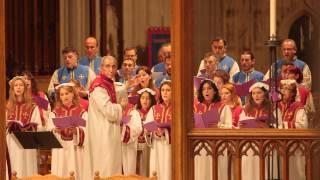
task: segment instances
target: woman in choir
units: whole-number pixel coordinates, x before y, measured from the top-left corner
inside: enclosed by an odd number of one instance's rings
[[[221,103],[218,89],[214,82],[212,80],[208,80],[208,79],[201,82],[199,89],[197,93],[198,102],[194,102],[194,113],[202,114],[214,108],[217,109],[220,115],[220,120],[230,119],[228,120],[231,121],[231,116],[227,116],[231,114],[231,110],[223,104]]]
[[[228,73],[226,71],[219,69],[217,69],[214,74],[213,79],[213,80],[215,84],[219,90],[220,91],[223,85],[229,82],[230,77]]]
[[[86,121],[88,116],[86,111],[79,105],[79,96],[76,91],[73,83],[64,83],[59,85],[55,88],[57,92],[56,105],[54,109],[50,114],[49,118],[48,127],[49,130],[53,130],[57,135],[56,135],[61,144],[63,148],[59,149],[52,149],[51,173],[60,176],[67,176],[71,171],[75,172],[76,179],[81,179],[82,168],[83,144],[85,136],[85,130],[84,126],[79,124],[71,127],[56,126],[55,124],[57,123],[55,118],[62,118],[59,120],[65,121],[70,120],[69,117],[77,118],[82,121]]]
[[[302,84],[303,76],[303,75],[300,69],[296,67],[292,66],[294,67],[289,67],[287,70],[287,78],[292,80],[296,80],[297,84],[297,92],[296,101],[300,101],[302,105],[303,104],[307,114],[309,118],[312,117],[315,112],[315,108],[311,91],[306,87]],[[312,126],[310,123],[309,125],[312,127]]]
[[[152,75],[152,73],[150,69],[146,66],[140,66],[137,70],[136,72],[137,80],[138,83],[133,89],[129,96],[134,96],[138,95],[138,91],[144,88],[148,88],[156,92],[156,99],[158,99],[159,93],[155,86],[153,82]]]
[[[230,123],[232,120],[231,111],[229,107],[224,105],[221,103],[218,89],[212,80],[203,80],[200,85],[197,95],[198,101],[194,103],[194,113],[201,114],[211,110],[211,109],[216,108],[220,115],[220,121],[229,119]],[[212,179],[212,156],[208,156],[205,148],[200,149],[198,148],[202,147],[200,143],[194,151],[199,151],[199,155],[195,156],[195,180],[201,180]],[[219,156],[220,162],[225,160],[224,156]],[[219,163],[219,166],[225,167],[223,166],[227,163]],[[219,175],[220,178],[223,178],[222,174],[221,169]],[[208,144],[205,145],[208,146]]]
[[[242,126],[241,121],[243,120],[254,119],[258,119],[260,123],[268,123],[265,121],[268,120],[269,112],[270,114],[271,103],[269,99],[269,86],[266,84],[262,82],[257,82],[251,86],[249,90],[249,94],[247,98],[247,101],[244,108],[240,115],[240,126]],[[267,124],[265,124],[264,128],[265,127],[267,127]]]
[[[24,71],[23,73],[22,71],[22,75],[25,79],[25,81],[29,90],[31,90],[32,98],[33,102],[38,106],[40,112],[41,118],[41,120],[43,128],[46,128],[46,125],[48,120],[49,114],[51,111],[51,107],[47,96],[44,92],[39,90],[38,87],[37,83],[33,75],[28,71]]]
[[[282,99],[279,104],[277,109],[278,113],[278,127],[283,129],[300,128],[308,128],[308,121],[306,113],[302,104],[298,101],[296,101],[297,89],[296,80],[281,80],[280,85],[280,91],[282,95]],[[306,179],[305,166],[305,158],[302,153],[299,149],[295,151],[294,155],[290,156],[289,161],[289,180],[302,180]]]
[[[6,118],[7,130],[6,137],[8,148],[12,171],[16,171],[18,176],[29,176],[38,173],[37,162],[37,151],[33,149],[22,149],[14,136],[13,132],[18,131],[35,131],[42,128],[40,113],[38,108],[32,101],[31,93],[28,89],[27,85],[23,76],[15,76],[9,83],[10,87],[9,94],[9,98],[7,102],[6,109]]]
[[[241,114],[240,113],[240,118],[239,122],[241,128],[242,126],[241,122],[244,120],[253,119],[259,119],[259,127],[268,127],[266,121],[269,116],[271,105],[269,98],[269,92],[268,94],[269,86],[266,84],[261,82],[257,82],[251,86],[249,90],[250,93],[246,99],[247,101],[245,106]],[[253,150],[249,148],[244,156],[243,154],[241,159],[242,166],[241,171],[242,179],[251,180],[255,180],[260,178],[259,167],[260,166],[259,161],[259,156],[255,155]],[[259,149],[253,144],[253,148]]]
[[[156,171],[160,180],[171,180],[171,130],[170,126],[165,128],[159,128],[154,132],[152,134],[152,143],[150,153],[150,175],[154,171]],[[172,105],[171,98],[172,100],[171,81],[169,80],[164,80],[160,86],[160,93],[159,104],[152,106],[147,115],[146,120],[144,124],[154,121],[158,123],[172,123]]]
[[[147,113],[152,106],[156,104],[155,95],[155,91],[149,88],[143,88],[137,92],[139,95],[139,99],[137,104],[135,108],[131,110],[129,114],[131,117],[130,122],[124,127],[123,131],[125,131],[123,138],[123,166],[124,174],[135,174],[136,170],[137,164],[139,165],[137,173],[141,175],[147,176],[148,174],[149,157],[150,151],[147,142],[150,144],[148,134],[143,131],[142,125],[146,118]]]
[[[227,106],[231,109],[232,121],[225,121],[228,119],[221,119],[221,120],[218,125],[218,127],[223,128],[239,128],[238,122],[239,123],[240,114],[242,111],[242,107],[241,109],[240,102],[241,102],[239,96],[236,95],[235,88],[233,84],[229,83],[222,85],[220,92],[221,98],[222,103]]]

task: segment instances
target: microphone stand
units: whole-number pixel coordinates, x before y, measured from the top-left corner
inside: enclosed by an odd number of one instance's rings
[[[272,35],[266,43],[266,44],[269,48],[270,57],[270,61],[269,82],[269,94],[271,101],[271,106],[269,109],[269,120],[268,125],[269,123],[269,128],[278,128],[279,124],[278,123],[278,99],[273,96],[279,94],[278,87],[278,68],[279,68],[276,62],[277,62],[277,49],[280,45],[280,41],[278,41],[276,36]],[[273,176],[274,176],[274,161],[274,154],[272,150],[271,153],[271,159],[269,154],[268,158],[267,163],[268,169],[268,179],[275,179]],[[280,158],[277,152],[277,173],[278,177],[276,179],[280,179]],[[273,107],[275,110],[275,116],[273,116]]]

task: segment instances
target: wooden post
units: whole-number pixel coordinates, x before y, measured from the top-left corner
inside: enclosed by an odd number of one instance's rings
[[[6,172],[6,168],[5,164],[6,160],[5,154],[6,150],[5,129],[5,115],[6,95],[6,91],[5,93],[6,85],[6,73],[5,69],[6,67],[5,60],[6,62],[5,53],[5,0],[0,0],[0,60],[0,83],[1,87],[0,96],[0,118],[1,116],[0,125],[0,179],[5,179]]]
[[[193,22],[192,20],[193,12],[192,14],[193,0],[174,0],[170,2],[172,11],[171,16],[172,22],[171,20],[172,55],[173,59],[172,66],[173,74],[172,72],[173,106],[172,139],[172,179],[177,180],[181,180],[194,179],[194,177],[187,176],[188,159],[188,151],[193,151],[193,149],[187,149],[187,132],[191,130],[192,126],[191,120],[192,118],[193,106],[191,105],[193,101],[193,84],[191,83],[193,78],[192,71],[193,64],[192,59],[192,42],[193,38],[192,31]]]

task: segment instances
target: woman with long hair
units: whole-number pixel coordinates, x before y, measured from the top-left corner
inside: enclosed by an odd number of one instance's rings
[[[58,117],[60,121],[67,121],[72,118],[76,118],[82,121],[87,121],[88,117],[87,112],[80,106],[79,101],[79,96],[77,92],[74,87],[74,83],[64,83],[56,86],[56,104],[54,110],[50,114],[48,124],[48,130],[51,130],[58,135],[57,136],[63,147],[64,148],[58,149],[53,149],[52,152],[51,169],[51,173],[60,176],[68,176],[69,172],[74,171],[77,179],[81,179],[82,167],[83,148],[83,144],[85,136],[85,126],[83,125],[77,124],[71,127],[63,127],[59,125],[55,125]]]
[[[152,134],[152,143],[150,153],[150,175],[155,170],[158,174],[159,180],[170,180],[171,178],[171,127],[164,127],[163,128],[159,128],[154,132]],[[171,81],[169,80],[163,80],[160,86],[160,93],[159,104],[152,106],[147,115],[146,120],[144,124],[154,121],[161,124],[166,123],[172,123],[172,101],[171,103],[172,98]]]
[[[23,76],[16,76],[10,80],[9,85],[10,85],[9,96],[6,107],[6,118],[7,130],[6,137],[8,148],[12,171],[16,171],[19,176],[27,176],[35,174],[38,172],[37,163],[37,151],[33,149],[22,149],[14,136],[13,132],[20,131],[35,131],[42,128],[40,113],[38,108],[32,101],[31,93],[28,89],[27,85]]]
[[[34,77],[31,72],[27,71],[23,71],[21,75],[25,78],[25,81],[27,85],[28,89],[32,90],[31,91],[32,97],[33,102],[37,105],[40,111],[42,125],[45,129],[48,120],[49,114],[51,111],[51,107],[47,96],[44,92],[39,90],[38,87],[36,79]]]
[[[143,88],[137,92],[139,95],[139,99],[135,107],[129,114],[131,117],[130,121],[125,127],[122,131],[125,131],[123,139],[123,166],[124,174],[135,174],[137,165],[139,165],[137,173],[141,175],[147,176],[148,174],[149,156],[150,152],[149,147],[147,143],[150,141],[147,134],[143,131],[142,125],[146,118],[148,112],[151,107],[156,104],[155,95],[155,91],[149,88]]]

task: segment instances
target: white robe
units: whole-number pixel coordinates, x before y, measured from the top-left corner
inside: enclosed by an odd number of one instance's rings
[[[242,179],[249,180],[256,180],[260,178],[260,162],[259,157],[258,155],[254,156],[254,151],[251,149],[249,149],[246,155],[242,155],[241,160],[241,173]],[[244,120],[253,119],[256,117],[252,117],[246,116],[246,115],[245,111],[242,111],[240,115],[239,122],[243,121]],[[254,148],[258,149],[258,147],[254,146]],[[246,146],[245,146],[242,148],[246,148]]]
[[[58,176],[68,176],[71,171],[75,172],[75,175],[76,179],[82,179],[81,175],[83,166],[83,147],[79,147],[78,145],[80,141],[79,138],[79,130],[78,128],[80,128],[84,131],[85,131],[85,127],[78,127],[77,129],[77,135],[74,135],[73,139],[72,141],[68,141],[62,140],[60,134],[57,133],[56,136],[63,148],[57,149],[52,149],[51,168],[51,173]],[[48,126],[47,127],[50,132],[52,130],[56,127],[53,123],[53,118],[56,118],[55,114],[51,112],[49,116]],[[86,120],[88,119],[88,115],[85,111],[82,116],[83,119]]]
[[[200,150],[200,154],[196,156],[195,157],[195,180],[211,180],[212,178],[212,156],[207,155],[207,153],[205,149],[204,148]],[[218,123],[218,128],[232,128],[232,112],[230,108],[231,107],[227,105],[225,106],[224,106],[220,113],[220,120]],[[227,166],[228,164],[227,151],[224,151],[222,156],[218,156],[218,179],[225,179],[227,180]],[[194,151],[198,150],[199,147],[196,147]],[[207,147],[210,149],[211,151],[211,147]]]
[[[170,180],[171,178],[171,145],[169,142],[169,133],[167,129],[164,129],[165,135],[166,136],[159,137],[154,134],[152,136],[152,143],[150,153],[150,174],[152,174],[154,170],[155,171],[156,171],[158,178],[158,180]],[[146,119],[145,123],[149,122],[154,121],[153,110],[153,108],[151,108],[148,113]]]
[[[84,179],[93,179],[93,172],[99,171],[101,176],[110,176],[114,174],[121,174],[121,142],[120,121],[122,117],[122,108],[120,104],[112,103],[110,97],[105,89],[100,87],[96,87],[90,94],[89,98],[88,121],[86,131],[87,138],[85,138],[84,147]]]
[[[33,175],[38,173],[37,160],[37,150],[35,149],[23,149],[23,148],[17,140],[14,134],[9,134],[7,131],[6,138],[10,158],[11,168],[12,171],[16,171],[18,176],[28,176]],[[38,124],[37,129],[42,129],[40,114],[38,107],[35,107],[33,112],[31,118],[30,122],[36,123]]]
[[[122,133],[124,137],[124,133],[126,126],[129,126],[130,130],[130,138],[128,142],[126,143],[122,142],[122,157],[123,173],[126,175],[132,174],[136,174],[137,150],[138,142],[138,138],[141,133],[143,129],[142,130],[141,118],[139,113],[137,110],[133,110],[128,114],[132,117],[131,118],[128,124],[123,126],[123,128]]]

